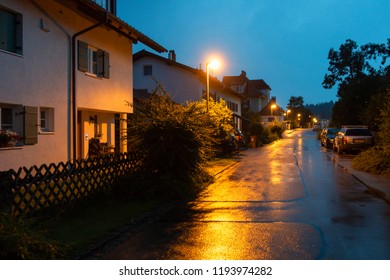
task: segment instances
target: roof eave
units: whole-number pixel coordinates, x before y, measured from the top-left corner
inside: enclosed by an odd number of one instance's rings
[[[103,8],[96,3],[92,1],[88,0],[54,0],[62,5],[67,7],[79,13],[82,13],[82,15],[90,20],[99,22],[104,20],[108,16],[105,26],[106,26],[121,35],[131,40],[134,44],[140,42],[160,53],[169,51],[167,49],[131,26],[113,14],[108,12]]]

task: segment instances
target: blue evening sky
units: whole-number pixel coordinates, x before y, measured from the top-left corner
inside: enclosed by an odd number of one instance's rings
[[[336,89],[328,90],[323,89],[321,84],[328,67],[327,55],[330,48],[337,48],[348,39],[356,41],[359,46],[368,43],[385,43],[390,36],[390,1],[386,0],[182,0],[118,0],[118,16],[132,26],[169,50],[175,50],[178,62],[194,68],[204,67],[210,55],[217,55],[222,61],[221,67],[212,74],[222,80],[222,76],[239,75],[243,69],[250,79],[263,79],[272,87],[271,95],[276,96],[278,104],[285,108],[291,96],[303,96],[305,103],[315,103],[336,100]],[[144,49],[152,51],[140,42],[134,46],[134,52]],[[167,53],[160,54],[167,57]]]

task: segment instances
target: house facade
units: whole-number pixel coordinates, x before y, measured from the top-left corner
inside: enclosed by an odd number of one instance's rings
[[[196,101],[206,99],[206,73],[200,69],[196,69],[180,63],[176,62],[176,54],[171,50],[167,58],[143,50],[133,55],[134,67],[133,71],[134,75],[134,89],[144,91],[151,93],[155,90],[158,85],[163,87],[167,93],[171,96],[172,100],[183,105],[188,101]],[[214,77],[210,77],[210,82],[209,86],[210,92],[210,96],[215,100],[223,99],[226,103],[228,107],[233,113],[234,124],[237,129],[241,129],[242,124],[241,117],[241,101],[243,96],[235,91],[226,86],[220,81]]]
[[[252,111],[253,113],[257,113],[263,109],[270,101],[270,95],[271,89],[265,81],[261,79],[251,80],[246,76],[246,72],[242,71],[240,75],[236,76],[224,76],[222,82],[231,88],[244,96],[243,104],[243,108]]]
[[[284,114],[284,110],[278,105],[276,101],[276,97],[272,97],[268,104],[258,113],[260,116],[262,125],[267,125],[273,122],[283,122],[285,118]]]
[[[0,170],[85,158],[88,157],[90,139],[99,137],[101,142],[114,147],[117,152],[126,152],[126,143],[120,137],[126,126],[125,120],[128,113],[132,113],[132,107],[127,104],[133,101],[132,58],[132,44],[139,41],[160,52],[166,51],[163,47],[116,17],[116,1],[60,0],[0,0],[0,7],[0,122],[2,131],[13,130],[21,137],[14,147],[0,147]]]

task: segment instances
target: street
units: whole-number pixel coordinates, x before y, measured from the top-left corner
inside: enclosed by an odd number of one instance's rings
[[[215,182],[193,203],[176,207],[163,215],[155,222],[148,225],[106,255],[104,259],[125,259],[212,260],[297,259],[301,260],[314,259],[377,259],[390,259],[390,204],[370,193],[365,186],[333,162],[327,154],[332,152],[321,147],[315,132],[308,130],[299,130],[287,134],[287,138],[261,148],[247,150],[240,153],[240,162],[217,176]]]

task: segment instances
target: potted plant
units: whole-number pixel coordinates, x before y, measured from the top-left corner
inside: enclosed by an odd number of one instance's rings
[[[16,144],[20,139],[19,135],[15,132],[11,130],[0,130],[0,147],[14,147]]]

